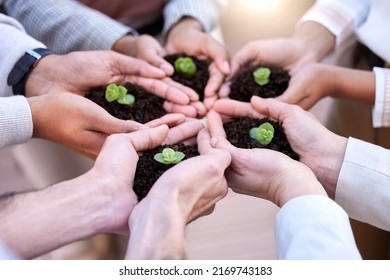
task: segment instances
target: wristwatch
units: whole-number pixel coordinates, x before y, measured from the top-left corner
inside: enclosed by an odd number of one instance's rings
[[[53,51],[43,48],[37,48],[33,49],[27,50],[25,54],[18,60],[13,68],[9,74],[7,81],[7,84],[12,87],[14,94],[19,95],[25,95],[25,84],[30,73],[40,59],[50,54],[53,54]]]

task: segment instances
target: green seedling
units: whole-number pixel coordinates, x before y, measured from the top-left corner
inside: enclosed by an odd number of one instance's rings
[[[185,154],[181,152],[175,151],[173,149],[169,148],[164,148],[162,152],[163,153],[157,153],[154,157],[155,160],[161,163],[166,164],[175,164],[180,162],[185,156]]]
[[[123,86],[118,86],[115,84],[110,84],[106,87],[105,96],[106,100],[109,102],[117,101],[117,103],[124,105],[131,105],[135,102],[135,98],[132,94],[127,94],[127,89]]]
[[[180,57],[176,59],[174,63],[174,67],[177,72],[183,73],[187,75],[193,75],[196,73],[197,69],[197,68],[194,62],[191,57]]]
[[[269,68],[263,67],[259,67],[261,68],[257,68],[253,73],[253,76],[255,81],[258,85],[263,86],[269,83],[270,73],[271,75],[271,71]]]
[[[274,127],[269,123],[267,122],[262,124],[258,127],[254,128],[251,129],[249,133],[251,138],[256,140],[262,144],[264,145],[268,145],[272,140],[274,136]]]

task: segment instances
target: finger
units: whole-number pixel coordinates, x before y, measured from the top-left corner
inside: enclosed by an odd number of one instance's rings
[[[209,67],[210,78],[209,79],[205,88],[205,97],[209,97],[216,96],[218,92],[218,91],[222,84],[224,80],[225,76],[216,66],[214,63],[211,63]]]
[[[171,85],[171,83],[166,79],[162,80],[152,79],[140,77],[132,77],[129,82],[134,83],[155,94],[156,95],[169,101],[181,105],[186,105],[190,103],[190,98],[187,93],[183,92],[181,89]]]
[[[225,98],[229,96],[230,92],[230,88],[231,82],[227,82],[221,85],[220,90],[219,90],[218,94],[220,98]]]
[[[199,95],[192,89],[180,83],[175,81],[172,79],[168,77],[168,78],[163,79],[163,81],[172,87],[177,89],[181,91],[182,93],[186,94],[191,101],[198,101],[199,99]]]
[[[226,134],[223,127],[223,122],[221,117],[218,113],[213,110],[210,110],[207,115],[208,126],[210,133],[212,136],[213,137],[226,138]]]
[[[149,150],[161,145],[167,136],[169,130],[168,126],[164,125],[162,125],[157,127],[153,128],[139,130],[135,132],[128,134],[126,134],[128,138],[137,152],[142,151]]]
[[[218,99],[218,96],[214,95],[216,96],[209,97],[205,97],[203,101],[204,107],[205,105],[206,110],[211,110],[214,104]]]
[[[221,44],[211,37],[207,35],[204,35],[200,47],[201,45],[201,53],[205,54],[205,56],[211,58],[215,63],[219,70],[225,75],[229,75],[230,71],[229,58],[229,56],[226,50]]]
[[[165,101],[163,105],[163,107],[166,112],[173,113],[180,113],[185,115],[185,116],[194,118],[197,116],[197,112],[195,108],[193,106],[189,105],[180,105],[167,101]]]
[[[199,153],[202,155],[206,155],[206,154],[214,157],[213,161],[216,161],[217,165],[217,166],[221,167],[226,168],[230,165],[231,159],[230,153],[225,150],[219,149],[214,149],[214,148],[211,144],[211,136],[207,128],[203,128],[199,133],[197,138],[198,146]]]
[[[202,155],[209,153],[213,148],[210,141],[211,140],[211,136],[208,129],[204,128],[199,132],[197,137],[198,149],[199,153]]]
[[[172,65],[164,59],[163,58],[162,56],[165,55],[165,50],[159,45],[154,47],[158,49],[146,49],[144,52],[143,58],[151,64],[163,70],[166,75],[170,76],[174,73],[174,69]]]
[[[251,99],[251,103],[254,109],[261,114],[262,114],[275,120],[281,122],[283,122],[293,105],[288,104],[272,98],[265,99],[255,96],[254,95]]]
[[[185,122],[174,127],[170,129],[168,135],[164,141],[163,144],[170,145],[176,144],[177,143],[182,142],[187,139],[192,138],[197,135],[202,128],[204,128],[204,126],[201,121],[194,119]]]
[[[173,113],[171,114],[167,114],[157,119],[151,121],[145,124],[146,125],[149,127],[156,127],[161,125],[164,124],[168,125],[170,127],[178,125],[182,123],[186,120],[186,118],[183,114]]]
[[[290,84],[286,90],[283,94],[275,98],[276,99],[286,103],[293,104],[297,104],[302,98],[300,94],[298,94],[298,89],[294,86],[295,85],[290,83]]]
[[[207,114],[207,110],[205,106],[202,102],[198,101],[196,102],[191,102],[190,105],[194,107],[196,109],[197,115],[198,117],[202,117],[206,115]]]
[[[230,116],[235,117],[245,117],[259,118],[264,117],[256,111],[254,109],[249,102],[242,102],[234,100],[226,99],[222,99],[217,101],[216,101],[213,107],[213,109],[217,112],[221,114]]]
[[[125,75],[125,80],[128,75],[133,76],[139,76],[147,78],[156,78],[158,79],[163,78],[166,76],[165,72],[158,68],[140,59],[135,58],[118,53],[112,51],[112,55],[115,65],[119,72]]]

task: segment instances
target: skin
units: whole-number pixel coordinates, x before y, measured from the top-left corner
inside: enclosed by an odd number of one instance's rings
[[[131,232],[127,257],[139,259],[148,258],[181,258],[184,254],[184,232],[186,224],[206,212],[227,194],[227,184],[223,173],[230,163],[230,154],[224,150],[211,148],[209,131],[203,130],[198,136],[200,156],[184,161],[167,172],[157,181],[146,198],[137,205],[137,199],[132,187],[139,152],[153,148],[160,144],[168,134],[168,127],[164,125],[156,128],[146,129],[127,134],[116,134],[108,137],[92,169],[85,174],[72,180],[66,181],[41,190],[0,197],[0,237],[12,251],[22,258],[33,258],[71,242],[90,237],[97,234],[110,232],[124,234]],[[157,240],[161,246],[154,248],[144,245]],[[169,246],[173,241],[177,246]],[[44,231],[46,238],[41,238]]]
[[[135,170],[138,159],[138,152],[154,148],[164,140],[168,132],[168,127],[164,125],[156,128],[146,129],[127,134],[116,134],[108,137],[92,169],[85,174],[72,180],[62,182],[41,190],[11,195],[0,200],[0,228],[1,238],[14,253],[23,258],[33,258],[71,242],[90,237],[96,234],[111,232],[124,234],[128,232],[128,220],[130,213],[137,202],[136,196],[132,189]],[[42,235],[43,231],[45,235],[43,239]]]
[[[292,105],[273,99],[262,99],[258,97],[252,97],[251,104],[247,103],[230,100],[218,100],[213,109],[218,113],[230,116],[245,116],[255,118],[259,118],[268,117],[274,120],[281,122],[285,133],[292,148],[300,157],[300,162],[309,167],[314,173],[330,197],[334,198],[338,177],[344,157],[347,142],[347,138],[342,137],[335,134],[326,129],[312,114],[302,109],[296,105]],[[219,135],[223,137],[222,118],[213,116],[213,112],[209,118],[209,125],[212,135]]]
[[[205,89],[205,95],[204,104],[207,109],[210,109],[217,98],[217,93],[224,80],[225,76],[229,75],[230,71],[229,60],[229,56],[227,50],[218,42],[209,35],[204,32],[201,23],[196,19],[189,17],[184,17],[168,32],[166,46],[167,53],[184,53],[198,57],[202,59],[210,59],[212,62],[209,68],[210,78]]]
[[[144,200],[137,204],[130,216],[129,223],[131,234],[126,255],[126,259],[184,259],[184,243],[185,229],[187,224],[212,209],[215,203],[227,195],[227,183],[224,176],[225,169],[229,166],[231,159],[229,152],[211,146],[210,133],[204,128],[197,137],[200,156],[186,160],[171,168],[160,177]]]

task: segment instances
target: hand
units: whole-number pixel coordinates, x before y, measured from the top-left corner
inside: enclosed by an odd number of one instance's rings
[[[181,105],[187,105],[194,99],[199,97],[188,89],[184,90],[165,76],[164,71],[153,66],[144,61],[117,53],[112,51],[86,51],[84,52],[75,52],[64,55],[49,55],[40,60],[29,76],[26,83],[26,96],[31,97],[49,93],[54,94],[64,92],[77,94],[83,96],[89,92],[91,88],[112,83],[123,84],[127,82],[136,84],[157,95],[171,102]]]
[[[184,116],[180,114],[172,114],[164,116],[145,125],[132,121],[119,120],[110,115],[102,108],[88,99],[72,94],[63,93],[61,94],[51,94],[28,98],[32,114],[34,131],[33,132],[34,137],[47,139],[64,145],[82,154],[95,158],[99,152],[107,136],[111,134],[132,132],[148,126],[156,126],[162,124],[167,124],[170,126],[175,126],[182,123],[186,120]],[[177,128],[171,132],[169,137],[177,142],[185,139],[192,136],[194,132],[190,131],[186,131],[184,126],[184,134]],[[186,137],[182,139],[179,137]]]
[[[225,76],[229,74],[230,71],[229,66],[229,56],[226,49],[218,42],[210,36],[202,31],[202,26],[196,19],[190,18],[184,18],[173,27],[168,34],[166,48],[168,53],[183,53],[201,58],[206,58],[211,60],[212,62],[209,68],[210,78],[205,89],[205,95],[204,104],[209,110],[216,99],[217,93],[224,80]]]
[[[241,149],[235,147],[227,141],[223,126],[221,115],[212,110],[208,114],[208,122],[210,131],[214,141],[212,146],[229,151],[232,157],[232,161],[225,174],[229,187],[235,192],[252,196],[266,199],[281,207],[287,202],[297,196],[315,194],[326,195],[325,191],[318,181],[313,173],[307,166],[292,159],[282,153],[267,149]],[[223,102],[241,104],[238,102]],[[251,115],[249,110],[246,112]]]
[[[149,259],[178,259],[184,256],[184,234],[186,224],[202,214],[227,194],[227,184],[223,173],[230,163],[230,154],[223,150],[211,148],[209,132],[205,129],[198,134],[198,147],[201,155],[184,161],[165,172],[157,181],[146,197],[134,208],[129,220],[129,225],[131,233],[126,258]],[[154,244],[159,246],[149,246]]]
[[[174,73],[174,69],[172,65],[163,59],[166,54],[165,50],[156,39],[151,36],[147,35],[142,35],[138,37],[135,37],[131,35],[127,35],[119,39],[113,46],[113,50],[121,53],[127,55],[135,57],[142,59],[146,61],[152,65],[162,70],[169,76]]]
[[[101,232],[105,232],[128,233],[127,221],[132,210],[138,201],[136,195],[132,189],[137,163],[139,158],[137,153],[154,148],[161,144],[166,137],[168,132],[168,128],[165,124],[156,128],[144,129],[128,134],[117,134],[109,136],[105,142],[101,151],[97,158],[93,167],[88,173],[82,176],[90,178],[88,184],[93,185],[104,186],[96,191],[96,198],[100,194],[106,198],[106,204],[101,210],[105,219]],[[93,182],[100,182],[94,185]]]
[[[329,196],[334,197],[338,177],[343,160],[347,142],[346,138],[336,135],[325,128],[311,113],[307,112],[295,105],[290,105],[274,99],[264,99],[257,97],[252,97],[251,104],[247,103],[230,100],[221,100],[216,103],[214,107],[215,111],[222,114],[228,114],[231,116],[243,116],[259,118],[268,117],[282,123],[283,128],[291,147],[299,156],[301,162],[305,164],[312,170],[326,190]],[[220,130],[209,127],[212,132],[221,134]]]

